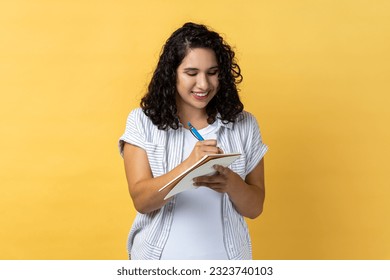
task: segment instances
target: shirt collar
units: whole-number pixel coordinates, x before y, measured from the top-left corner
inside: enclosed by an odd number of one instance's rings
[[[233,127],[233,123],[231,122],[225,123],[221,120],[219,112],[216,117],[218,124],[218,126],[223,127],[227,127],[225,128],[232,129]]]
[[[232,129],[234,124],[232,122],[224,123],[221,119],[220,113],[218,113],[216,117],[216,122],[217,120],[218,127],[225,127],[229,129]],[[183,127],[183,125],[179,120],[179,127]],[[169,129],[171,129],[170,126]]]

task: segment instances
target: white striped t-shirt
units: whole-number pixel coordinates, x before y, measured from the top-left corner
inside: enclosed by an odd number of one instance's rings
[[[122,156],[125,142],[140,147],[146,151],[153,176],[158,177],[168,172],[180,164],[183,157],[184,129],[181,125],[177,130],[170,128],[166,130],[159,130],[143,112],[141,108],[137,108],[130,113],[127,120],[125,131],[119,141],[119,148]],[[241,155],[229,168],[238,174],[244,179],[257,165],[267,151],[267,146],[263,144],[257,122],[253,115],[245,111],[240,115],[235,123],[224,124],[221,120],[217,118],[218,127],[217,136],[218,146],[226,153],[241,153]],[[171,228],[176,199],[174,196],[164,207],[147,214],[137,213],[128,237],[128,252],[132,259],[160,259]],[[248,228],[243,216],[236,211],[226,192],[222,202],[222,212],[224,243],[229,259],[252,259],[251,243]]]

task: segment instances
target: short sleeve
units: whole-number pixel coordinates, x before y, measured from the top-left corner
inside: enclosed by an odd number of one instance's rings
[[[267,145],[265,145],[262,141],[259,125],[254,116],[248,113],[247,119],[248,123],[247,124],[250,131],[248,136],[246,148],[247,152],[247,161],[246,166],[247,164],[246,173],[248,174],[255,168],[264,156],[268,149]]]
[[[139,147],[145,149],[145,135],[144,130],[143,123],[141,119],[143,113],[141,109],[136,109],[129,113],[127,120],[124,134],[120,137],[118,145],[119,147],[119,151],[122,157],[123,157],[123,151],[125,143],[128,143]]]

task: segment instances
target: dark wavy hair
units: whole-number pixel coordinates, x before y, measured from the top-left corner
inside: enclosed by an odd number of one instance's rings
[[[177,116],[176,97],[177,89],[176,87],[177,69],[188,52],[189,49],[200,48],[206,48],[211,49],[215,52],[219,68],[219,90],[206,107],[206,111],[208,115],[208,124],[215,122],[218,112],[223,123],[235,122],[236,118],[243,110],[243,105],[239,97],[236,85],[241,82],[243,78],[241,74],[240,68],[235,59],[235,53],[219,34],[213,31],[209,30],[206,26],[188,22],[172,34],[168,39],[163,47],[157,66],[154,72],[146,94],[141,100],[140,105],[144,112],[158,128],[164,130],[169,128],[178,129],[179,125],[179,120]]]

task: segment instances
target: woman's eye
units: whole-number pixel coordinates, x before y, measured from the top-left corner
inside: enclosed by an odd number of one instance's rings
[[[188,72],[187,71],[187,75],[192,76],[196,76],[197,74],[198,73]]]
[[[217,74],[219,72],[217,71],[212,71],[214,72],[209,72],[208,75],[213,76]]]

